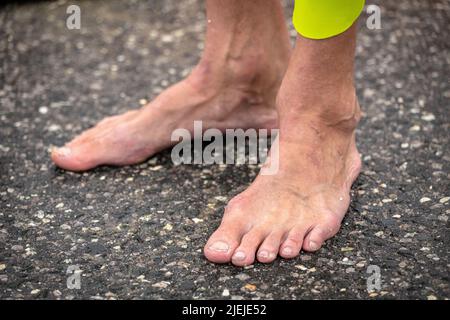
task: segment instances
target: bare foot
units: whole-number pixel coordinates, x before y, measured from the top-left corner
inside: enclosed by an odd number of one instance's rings
[[[240,84],[231,80],[220,88],[210,88],[210,82],[205,75],[196,75],[200,73],[207,73],[199,70],[188,78],[169,88],[149,104],[140,109],[104,119],[93,128],[86,131],[63,147],[53,150],[52,159],[59,167],[73,171],[84,171],[103,164],[112,165],[128,165],[141,162],[156,153],[168,147],[172,144],[170,140],[172,132],[179,127],[193,130],[193,120],[202,120],[204,129],[213,127],[221,129],[232,128],[268,128],[275,127],[277,123],[277,117],[273,102],[277,86],[276,82],[266,85],[269,87],[254,87],[249,83]],[[270,89],[268,95],[265,89]]]
[[[279,255],[284,258],[293,258],[299,255],[301,249],[308,251],[316,251],[323,245],[324,241],[336,234],[350,203],[350,187],[360,172],[361,160],[355,144],[355,128],[360,116],[360,110],[353,89],[349,89],[348,105],[342,108],[343,113],[315,113],[310,110],[324,110],[318,103],[305,109],[304,113],[300,116],[280,119],[280,135],[276,142],[279,147],[279,171],[273,175],[259,175],[249,188],[231,200],[226,208],[221,225],[211,236],[204,249],[205,256],[212,262],[221,263],[231,262],[237,266],[245,266],[254,263],[255,259],[263,263],[272,262]],[[302,103],[293,98],[279,100],[279,108],[286,110],[298,107]]]
[[[225,211],[221,224],[208,241],[204,250],[206,257],[211,261],[220,263],[231,262],[238,266],[248,265],[257,260],[264,263],[271,262],[279,255],[284,258],[295,258],[302,250],[317,251],[325,241],[337,233],[350,203],[350,187],[360,172],[361,162],[355,143],[355,130],[361,115],[353,82],[353,60],[356,30],[354,26],[342,35],[324,41],[315,41],[299,37],[277,98],[277,108],[279,112],[280,132],[277,142],[279,149],[279,171],[272,175],[259,175],[249,188],[231,200]]]
[[[361,162],[355,143],[355,130],[360,118],[360,112],[353,81],[353,66],[356,38],[356,29],[355,25],[341,35],[321,41],[307,39],[299,36],[277,98],[277,108],[279,112],[280,133],[276,145],[272,145],[270,157],[274,160],[277,155],[273,150],[279,149],[279,170],[271,175],[259,175],[248,189],[231,200],[225,211],[222,223],[210,238],[204,249],[205,256],[212,262],[222,263],[231,262],[236,266],[250,265],[256,260],[265,263],[271,262],[279,255],[284,258],[295,258],[302,250],[315,252],[323,245],[324,241],[336,234],[350,203],[350,187],[360,172]]]
[[[51,156],[56,165],[67,170],[82,171],[101,165],[128,165],[138,163],[173,144],[170,139],[173,131],[178,128],[185,128],[192,131],[194,120],[202,120],[204,130],[213,127],[223,130],[227,128],[277,128],[278,121],[275,106],[276,95],[289,60],[291,48],[281,7],[277,1],[273,1],[261,7],[258,3],[234,1],[227,4],[215,1],[207,1],[208,22],[205,49],[201,60],[189,77],[167,89],[150,103],[139,110],[128,112],[122,115],[106,118],[93,128],[84,132],[61,148],[54,149]]]

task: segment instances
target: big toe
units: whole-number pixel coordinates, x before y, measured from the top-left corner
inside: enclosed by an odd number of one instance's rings
[[[66,170],[73,171],[84,171],[93,168],[98,165],[93,158],[93,154],[100,151],[92,148],[89,143],[83,142],[77,142],[76,140],[62,147],[58,148],[54,148],[51,153],[51,158],[54,163],[59,167]]]
[[[209,261],[216,263],[227,263],[231,261],[232,255],[235,250],[238,246],[243,235],[244,231],[240,224],[235,224],[231,222],[227,223],[222,222],[221,226],[213,233],[206,244],[204,248],[204,254]]]

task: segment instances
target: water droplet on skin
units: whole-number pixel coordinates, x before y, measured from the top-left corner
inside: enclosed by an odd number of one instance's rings
[[[339,200],[342,201],[343,201],[343,197],[339,197]]]

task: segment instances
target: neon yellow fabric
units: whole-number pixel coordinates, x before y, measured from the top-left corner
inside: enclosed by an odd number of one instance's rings
[[[352,26],[357,19],[364,7],[365,0],[295,0],[293,19],[293,23],[295,28],[299,34],[307,38],[316,39],[325,39],[342,33]]]

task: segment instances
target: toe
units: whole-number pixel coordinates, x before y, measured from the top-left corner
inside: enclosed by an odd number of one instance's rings
[[[270,229],[266,228],[261,228],[257,227],[252,229],[243,236],[240,244],[238,248],[234,252],[232,258],[232,263],[237,266],[247,266],[252,264],[255,260],[255,254],[258,248],[264,239],[267,235]]]
[[[75,156],[72,147],[67,145],[59,148],[54,148],[51,153],[51,158],[54,163],[59,167],[66,170],[73,171],[82,171],[84,166],[81,164]]]
[[[66,170],[75,171],[84,171],[92,168],[97,165],[92,161],[91,162],[90,156],[93,152],[92,148],[89,145],[89,143],[83,142],[78,142],[76,138],[75,140],[68,144],[60,148],[56,148],[52,150],[51,157],[53,162],[59,167]],[[99,148],[95,149],[97,153]]]
[[[268,263],[272,262],[276,259],[282,238],[283,234],[282,232],[273,232],[267,236],[261,245],[258,251],[257,256],[258,261],[262,263]]]
[[[232,254],[238,246],[245,231],[241,223],[230,221],[226,222],[222,222],[221,226],[212,234],[204,248],[204,254],[209,261],[216,263],[226,263],[231,261]]]
[[[72,153],[70,148],[65,146],[56,148],[51,149],[51,158],[54,163],[60,167],[63,168],[66,161],[70,158]]]
[[[281,245],[279,255],[284,258],[289,259],[298,256],[302,247],[303,241],[305,234],[305,228],[301,227],[295,227],[289,231],[285,239]]]
[[[319,250],[322,246],[325,240],[329,239],[336,234],[339,229],[340,225],[338,224],[319,224],[310,230],[308,234],[305,237],[303,244],[303,248],[305,251],[312,252]]]

